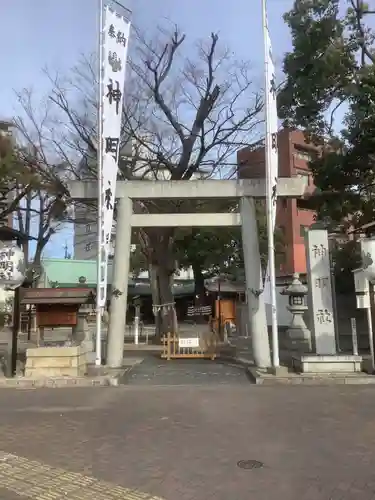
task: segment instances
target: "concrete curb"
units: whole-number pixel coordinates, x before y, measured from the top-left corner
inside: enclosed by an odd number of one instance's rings
[[[370,385],[375,384],[375,377],[371,375],[362,374],[330,374],[326,375],[314,374],[292,374],[292,373],[282,376],[277,376],[260,372],[260,371],[253,367],[249,367],[248,370],[249,374],[255,385],[302,385],[300,384],[313,386],[320,385]]]
[[[100,376],[72,377],[49,377],[33,379],[33,378],[22,377],[6,378],[7,377],[0,378],[0,388],[16,388],[21,389],[44,388],[51,388],[96,387],[118,387],[120,384],[120,380],[125,376],[126,372],[131,370],[132,367],[126,367],[115,373]]]
[[[310,374],[286,373],[282,375],[274,375],[257,369],[249,359],[241,357],[232,357],[227,355],[219,358],[227,362],[232,363],[245,368],[251,382],[255,385],[302,385],[300,384],[309,385],[370,385],[375,384],[375,376],[362,372],[358,374],[329,374],[325,375],[319,374]]]

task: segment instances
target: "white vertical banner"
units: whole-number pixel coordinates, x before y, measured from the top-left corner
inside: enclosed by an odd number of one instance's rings
[[[117,178],[121,135],[123,96],[126,72],[128,45],[130,30],[130,21],[119,15],[107,6],[104,11],[104,18],[102,56],[103,67],[101,73],[102,80],[101,84],[102,110],[102,134],[101,139],[102,155],[102,171],[99,177],[99,185],[101,200],[101,225],[99,239],[100,244],[99,257],[99,263],[100,275],[97,307],[105,307],[106,302],[108,257],[110,249],[115,199],[116,182]]]
[[[275,68],[273,57],[270,34],[268,24],[267,15],[265,15],[264,25],[263,29],[264,35],[265,53],[266,61],[265,59],[266,73],[267,77],[265,81],[265,110],[266,132],[266,149],[265,153],[266,161],[265,163],[272,186],[272,221],[273,233],[275,229],[276,217],[277,193],[278,165],[278,148],[277,139],[278,127],[277,100]],[[271,304],[270,267],[269,259],[264,284],[264,299],[266,304]]]

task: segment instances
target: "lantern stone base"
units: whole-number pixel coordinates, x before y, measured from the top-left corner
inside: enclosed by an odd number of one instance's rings
[[[290,326],[286,331],[286,335],[284,343],[286,348],[291,351],[296,351],[300,353],[310,353],[312,348],[311,333],[309,329],[302,327],[297,326],[297,327]]]
[[[27,349],[26,356],[25,377],[31,377],[35,378],[42,377],[59,377],[68,376],[79,377],[84,376],[87,372],[87,351],[80,346],[67,347],[39,347]]]
[[[346,355],[320,355],[312,354],[310,355],[293,356],[293,366],[294,370],[300,373],[350,373],[361,372],[362,362],[362,356]]]

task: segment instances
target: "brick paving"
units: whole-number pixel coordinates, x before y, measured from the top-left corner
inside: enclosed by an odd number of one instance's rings
[[[375,393],[372,387],[339,386],[315,387],[260,387],[242,384],[211,384],[183,386],[132,385],[115,388],[12,390],[0,390],[0,451],[57,469],[64,475],[67,471],[95,478],[100,484],[117,485],[168,500],[350,500],[375,500]],[[254,459],[264,462],[264,468],[244,471],[235,465],[241,459]],[[15,500],[15,492],[0,483],[0,499]],[[55,499],[52,489],[47,496],[34,498]]]
[[[94,499],[99,500],[161,500],[156,497],[137,490],[125,488],[101,481],[91,477],[57,468],[51,467],[45,464],[30,460],[10,454],[0,453],[0,480],[8,497],[8,492],[14,494],[32,499],[45,500],[88,500]]]

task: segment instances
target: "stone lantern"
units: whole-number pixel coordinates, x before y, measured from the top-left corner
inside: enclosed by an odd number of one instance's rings
[[[293,317],[291,323],[286,332],[287,334],[287,344],[290,349],[306,352],[311,352],[311,332],[307,327],[303,317],[308,308],[306,304],[306,297],[308,293],[307,287],[301,283],[298,273],[294,273],[292,283],[280,293],[289,297],[289,305],[287,308],[291,313]]]
[[[88,320],[89,317],[92,312],[94,306],[94,302],[92,300],[91,303],[85,303],[81,305],[78,311],[77,316],[77,324],[73,327],[72,334],[72,341],[81,345],[87,352],[87,360],[89,363],[93,363],[95,359],[95,346],[92,329],[90,327]],[[78,279],[77,288],[86,289],[88,288],[87,282],[87,278],[84,276],[80,276]]]

